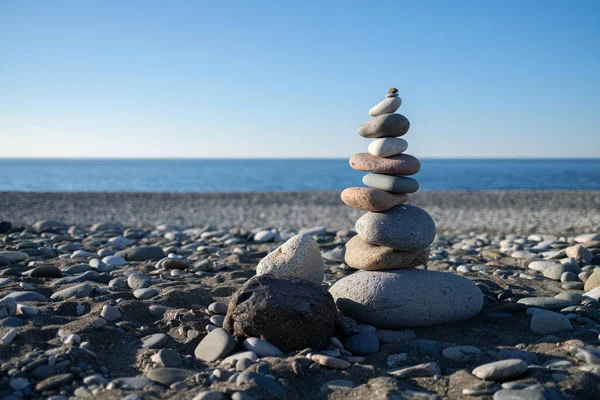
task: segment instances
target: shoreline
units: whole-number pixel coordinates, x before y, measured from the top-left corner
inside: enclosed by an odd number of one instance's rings
[[[351,209],[339,200],[341,191],[303,191],[299,192],[237,192],[215,193],[143,192],[0,192],[0,220],[10,221],[14,224],[31,225],[39,220],[48,219],[84,226],[107,221],[119,222],[128,226],[143,226],[161,224],[174,224],[189,227],[209,226],[222,228],[237,227],[251,228],[264,227],[291,229],[322,225],[330,229],[350,229],[363,211]],[[471,191],[424,191],[409,195],[409,203],[426,209],[437,223],[438,232],[463,232],[568,234],[574,232],[597,231],[600,226],[600,191],[550,190]]]

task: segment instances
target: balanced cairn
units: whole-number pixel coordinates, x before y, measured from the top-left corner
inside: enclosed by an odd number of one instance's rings
[[[469,318],[479,313],[483,304],[482,293],[473,282],[457,275],[414,268],[426,263],[429,256],[429,247],[435,239],[436,229],[434,221],[426,211],[416,206],[405,204],[409,194],[419,190],[419,183],[410,176],[420,171],[419,159],[405,153],[409,144],[399,137],[407,133],[411,123],[403,115],[395,113],[402,104],[397,88],[390,88],[385,99],[368,111],[372,118],[358,128],[358,133],[363,137],[375,140],[368,145],[368,153],[357,153],[350,158],[350,165],[353,169],[368,172],[362,180],[367,187],[354,187],[343,190],[341,197],[348,206],[367,211],[356,223],[356,234],[346,245],[344,251],[344,262],[353,269],[362,270],[339,280],[330,290],[340,311],[359,322],[389,329],[435,325]]]

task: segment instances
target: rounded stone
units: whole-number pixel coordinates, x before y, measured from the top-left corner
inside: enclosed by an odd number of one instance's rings
[[[284,355],[282,351],[270,343],[264,340],[252,337],[245,340],[242,345],[245,350],[252,351],[257,354],[258,357],[281,357]]]
[[[404,135],[409,130],[410,124],[407,118],[400,114],[395,114],[391,113],[389,114],[382,114],[367,121],[358,128],[358,134],[366,138],[398,137]]]
[[[427,262],[429,254],[427,249],[412,251],[399,251],[388,247],[375,245],[362,240],[358,235],[351,238],[345,245],[342,255],[345,264],[352,268],[362,270],[382,270],[412,268]]]
[[[365,175],[362,180],[364,184],[373,188],[393,193],[413,193],[419,190],[419,185],[418,181],[412,178],[400,176],[387,175],[383,174],[370,173]]]
[[[333,334],[337,312],[333,299],[324,287],[317,286],[305,280],[297,278],[284,278],[271,274],[252,277],[236,292],[231,297],[224,327],[238,339],[256,337],[267,341],[285,353],[296,350],[308,348],[318,349],[327,345]]]
[[[585,291],[589,291],[595,288],[600,286],[600,270],[595,270],[586,280],[584,285],[584,289]]]
[[[528,368],[528,363],[520,359],[507,359],[482,365],[476,368],[472,371],[473,375],[481,379],[496,381],[504,381],[524,374]]]
[[[369,211],[384,211],[406,202],[409,197],[403,193],[397,194],[389,193],[379,189],[359,187],[352,187],[344,190],[341,194],[342,201],[347,205],[353,208]]]
[[[318,285],[322,284],[324,277],[324,265],[318,244],[310,235],[299,234],[292,237],[281,246],[262,259],[256,268],[256,272],[258,276],[266,274],[273,274],[283,277],[294,277],[303,279]]]
[[[368,153],[357,153],[352,156],[349,161],[350,166],[356,170],[375,173],[398,175],[413,175],[420,171],[420,163],[418,159],[408,154],[401,154],[386,158],[380,157],[376,157]]]
[[[196,358],[204,361],[211,362],[225,357],[231,354],[237,347],[237,342],[231,334],[222,328],[217,328],[212,331],[202,339],[196,348],[194,353]]]
[[[407,327],[422,327],[454,322],[470,318],[478,314],[483,306],[483,295],[477,286],[467,278],[448,273],[415,269],[388,271],[360,271],[341,279],[329,288],[338,308],[344,315],[352,318],[360,323],[369,324],[381,329],[395,329]]]
[[[404,204],[380,213],[368,212],[356,221],[356,231],[363,240],[369,243],[384,246],[403,251],[415,251],[427,248],[434,241],[436,230],[434,221],[428,213],[419,207]]]
[[[371,332],[362,332],[358,334],[345,339],[343,342],[344,348],[348,350],[354,354],[361,356],[367,356],[379,352],[379,340],[375,334]]]
[[[371,142],[368,147],[368,151],[371,155],[379,157],[388,157],[400,154],[407,150],[408,144],[404,139],[398,138],[381,138]]]
[[[398,96],[392,97],[386,98],[382,101],[374,106],[369,110],[369,116],[376,117],[382,115],[396,112],[402,103],[402,99]]]

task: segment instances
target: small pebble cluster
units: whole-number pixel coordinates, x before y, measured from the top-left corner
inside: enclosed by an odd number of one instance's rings
[[[133,400],[162,398],[219,399],[228,400],[320,398],[472,398],[526,399],[595,398],[600,377],[600,232],[579,235],[439,233],[430,247],[428,268],[473,281],[483,297],[482,313],[467,321],[428,328],[383,329],[337,314],[333,334],[324,330],[325,343],[322,347],[288,351],[257,335],[239,340],[224,328],[231,304],[229,300],[253,279],[268,279],[278,267],[283,279],[293,280],[292,271],[305,273],[306,278],[317,279],[318,269],[324,275],[323,288],[329,288],[344,277],[358,275],[342,261],[344,247],[356,232],[317,226],[298,231],[259,227],[251,229],[159,225],[140,228],[108,222],[82,227],[45,219],[32,226],[19,226],[0,220],[0,397],[8,399],[46,399],[59,400],[95,397]],[[427,296],[436,296],[437,288],[423,280],[420,289]],[[309,260],[318,264],[312,271],[299,270]],[[297,325],[294,333],[305,335],[306,325]],[[255,277],[259,263],[263,273]]]

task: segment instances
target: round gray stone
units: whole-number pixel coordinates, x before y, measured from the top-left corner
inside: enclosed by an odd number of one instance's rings
[[[211,362],[229,355],[236,349],[237,343],[233,336],[228,332],[221,328],[217,328],[204,337],[196,348],[194,353],[196,358],[204,361]]]
[[[383,212],[368,212],[356,221],[356,230],[359,236],[365,241],[370,243],[388,247],[398,250],[409,251],[414,251],[427,248],[433,241],[435,237],[436,229],[434,221],[428,213],[419,207],[404,204],[390,209]]]
[[[380,346],[378,337],[374,333],[370,332],[362,332],[358,334],[350,337],[343,340],[343,344],[346,350],[348,350],[354,354],[361,356],[367,356],[378,352]]]
[[[352,318],[360,323],[364,323],[385,329],[394,329],[406,327],[424,327],[459,321],[475,316],[480,312],[483,305],[483,295],[477,286],[468,279],[457,275],[435,271],[412,269],[391,271],[360,271],[339,280],[329,289],[338,308],[344,315]]]
[[[388,175],[383,174],[369,173],[363,177],[362,181],[366,186],[394,193],[413,193],[419,190],[419,183],[414,179],[409,177]]]
[[[408,131],[410,124],[407,118],[400,114],[383,114],[367,121],[358,128],[358,134],[364,137],[369,138],[398,137],[403,135]]]

